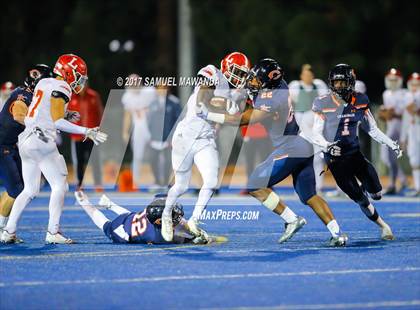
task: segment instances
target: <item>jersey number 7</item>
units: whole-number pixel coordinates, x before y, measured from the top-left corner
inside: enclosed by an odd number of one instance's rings
[[[36,98],[36,100],[35,104],[29,113],[28,117],[34,117],[35,111],[38,107],[40,103],[43,96],[43,91],[38,89],[34,99]]]

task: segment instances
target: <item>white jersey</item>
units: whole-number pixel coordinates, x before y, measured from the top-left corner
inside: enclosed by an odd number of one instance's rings
[[[35,88],[32,101],[28,109],[28,113],[24,120],[26,128],[24,132],[31,132],[36,126],[55,139],[56,135],[56,127],[51,115],[51,97],[53,92],[59,92],[65,95],[70,101],[72,92],[70,86],[65,81],[54,78],[47,78],[39,81]]]
[[[131,113],[133,123],[135,126],[145,121],[147,125],[146,116],[147,112],[150,105],[154,102],[158,100],[158,93],[154,87],[143,87],[139,89],[127,89],[124,93],[121,100],[125,110]]]
[[[177,130],[181,130],[193,138],[202,137],[214,137],[215,132],[214,123],[203,119],[197,116],[196,113],[197,96],[200,88],[200,86],[196,86],[192,94],[189,98],[187,104],[187,112],[183,120],[178,124]],[[215,85],[214,96],[228,99],[232,99],[232,93],[230,89],[228,81],[220,70],[212,65],[207,65],[198,72],[198,76],[203,76],[210,80]]]
[[[407,90],[403,89],[399,89],[394,91],[389,90],[385,90],[383,94],[383,104],[385,108],[389,109],[393,108],[395,113],[396,114],[401,116],[403,114],[405,107],[406,98],[406,94]]]

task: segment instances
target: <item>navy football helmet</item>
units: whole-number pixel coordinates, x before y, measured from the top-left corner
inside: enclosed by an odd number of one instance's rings
[[[42,64],[37,64],[33,66],[28,70],[28,71],[24,81],[24,85],[33,91],[35,89],[36,85],[41,79],[45,78],[54,77],[53,70],[48,65]]]
[[[328,80],[329,87],[332,92],[344,100],[349,101],[351,97],[355,90],[355,86],[356,78],[353,68],[347,64],[337,64],[334,68],[330,70]],[[336,86],[336,81],[344,81],[343,85]]]
[[[284,77],[284,72],[282,68],[276,60],[269,58],[265,58],[261,60],[256,64],[252,67],[248,74],[247,79],[247,87],[250,93],[254,96],[262,89],[273,89],[277,88],[280,84]]]
[[[150,222],[154,225],[158,227],[161,227],[161,220],[166,200],[163,198],[158,198],[153,201],[147,206],[146,211],[146,216]],[[174,226],[178,225],[181,221],[184,215],[184,213],[182,205],[177,203],[174,207],[172,213],[172,218],[173,224]]]

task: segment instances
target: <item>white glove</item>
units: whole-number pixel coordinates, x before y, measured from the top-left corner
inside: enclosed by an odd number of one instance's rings
[[[197,116],[205,120],[207,120],[207,118],[209,111],[205,104],[201,102],[200,102],[195,105],[195,111]]]
[[[71,111],[69,110],[65,112],[65,114],[64,119],[70,122],[78,122],[80,119],[80,113],[76,111]]]
[[[333,156],[341,156],[341,147],[340,147],[337,145],[339,141],[339,140],[336,141],[328,144],[327,149],[327,153],[328,153]]]
[[[393,141],[393,144],[390,146],[392,150],[396,154],[398,159],[402,157],[403,153],[403,152],[400,146],[397,141]]]
[[[107,139],[108,135],[106,133],[99,131],[99,127],[95,127],[97,128],[89,128],[86,133],[84,141],[87,139],[89,139],[93,141],[95,145],[99,145],[100,143],[104,143]]]

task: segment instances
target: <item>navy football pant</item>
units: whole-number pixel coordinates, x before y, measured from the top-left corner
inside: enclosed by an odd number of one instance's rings
[[[313,166],[313,156],[306,158],[291,158],[278,155],[278,151],[275,150],[265,161],[256,167],[256,168],[249,178],[247,188],[249,192],[264,188],[269,188],[282,181],[290,175],[292,175],[294,188],[302,203],[306,204],[309,199],[316,195],[316,184]]]
[[[17,146],[10,146],[0,145],[0,178],[7,192],[10,197],[15,198],[21,193],[24,187],[23,184],[21,158],[20,158]]]
[[[359,204],[364,204],[369,205],[369,200],[366,195],[365,190],[369,193],[374,194],[379,193],[382,189],[378,175],[374,167],[364,156],[360,151],[356,152],[356,153],[335,158],[328,158],[326,161],[329,168],[338,186],[354,201]],[[362,183],[359,185],[358,180]]]

